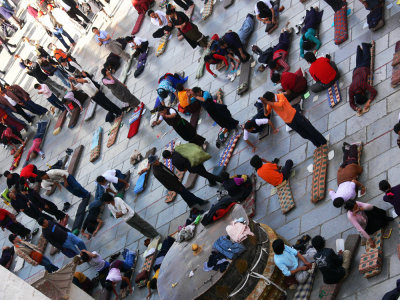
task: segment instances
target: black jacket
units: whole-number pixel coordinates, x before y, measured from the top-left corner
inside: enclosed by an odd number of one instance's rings
[[[59,249],[60,249],[64,248],[62,247],[67,238],[69,230],[66,228],[53,221],[48,221],[48,227],[46,228],[42,228],[42,233],[43,235],[48,241],[50,243],[54,246]]]

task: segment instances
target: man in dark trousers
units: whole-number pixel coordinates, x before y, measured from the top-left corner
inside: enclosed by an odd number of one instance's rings
[[[190,161],[186,158],[176,151],[173,151],[172,153],[168,150],[164,150],[162,154],[163,158],[172,160],[172,164],[180,171],[182,172],[187,170],[191,173],[195,173],[205,178],[209,181],[209,185],[211,186],[215,186],[217,181],[218,182],[223,183],[221,178],[210,173],[206,170],[203,164],[201,164],[192,167]]]
[[[8,196],[11,200],[11,204],[14,209],[19,212],[22,212],[31,218],[35,220],[37,220],[41,218],[44,218],[49,220],[53,220],[54,219],[50,216],[40,211],[40,210],[35,204],[31,202],[27,196],[22,194],[22,193],[14,191],[9,191]]]
[[[63,254],[70,258],[74,257],[80,253],[76,247],[77,247],[81,250],[87,250],[86,246],[82,240],[78,237],[73,234],[66,228],[53,221],[50,221],[43,218],[39,218],[38,222],[42,227],[42,234],[48,241],[52,245],[63,252]]]
[[[31,236],[31,231],[25,227],[20,223],[17,221],[15,215],[11,213],[4,209],[0,209],[0,226],[2,230],[7,229],[14,234],[18,235],[22,238],[28,240],[30,240]]]
[[[191,209],[196,204],[200,206],[207,204],[210,201],[200,199],[196,196],[187,190],[179,180],[177,176],[163,164],[160,162],[156,156],[150,156],[148,159],[149,164],[153,166],[152,170],[154,175],[159,182],[166,188],[170,191],[173,191],[179,194],[188,205]]]

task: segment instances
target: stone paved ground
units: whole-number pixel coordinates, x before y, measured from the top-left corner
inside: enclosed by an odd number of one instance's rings
[[[324,10],[323,21],[320,28],[321,48],[320,53],[330,53],[337,64],[342,74],[340,82],[343,101],[332,110],[329,106],[324,92],[317,97],[311,93],[305,104],[305,114],[323,135],[329,135],[330,149],[335,150],[335,157],[329,163],[327,188],[336,188],[336,172],[341,160],[340,150],[343,141],[352,142],[362,141],[365,145],[362,160],[364,171],[361,180],[367,186],[367,194],[361,200],[389,209],[389,205],[382,202],[382,195],[376,185],[382,179],[389,178],[395,183],[400,174],[400,159],[395,135],[390,130],[397,119],[400,110],[399,91],[391,88],[390,83],[392,68],[390,63],[394,50],[394,44],[400,38],[399,17],[399,7],[395,5],[390,9],[385,9],[386,26],[375,34],[364,28],[367,12],[359,1],[350,1],[349,6],[352,10],[349,20],[349,40],[338,47],[333,43],[333,11],[322,1],[309,0],[305,5],[293,0],[282,0],[285,9],[281,16],[281,28],[288,20],[293,25],[298,23],[308,7],[317,5]],[[280,129],[279,133],[268,137],[257,143],[256,153],[267,159],[278,157],[283,161],[290,158],[294,161],[296,173],[291,183],[297,207],[285,216],[280,211],[276,195],[271,196],[271,187],[263,183],[257,194],[257,212],[254,219],[270,226],[286,239],[293,242],[306,232],[311,235],[322,234],[328,241],[328,246],[334,246],[336,239],[355,233],[343,210],[335,209],[327,198],[315,205],[310,202],[310,195],[312,175],[307,170],[307,166],[312,163],[313,146],[293,132],[287,133],[280,118],[273,117],[273,121]],[[104,122],[105,112],[98,108],[94,119],[86,123],[79,122],[73,130],[64,128],[58,136],[53,136],[49,131],[44,148],[47,160],[35,162],[40,167],[46,168],[44,162],[53,163],[63,156],[64,149],[82,144],[86,147],[76,176],[81,184],[94,194],[95,178],[105,170],[112,168],[135,172],[128,159],[135,148],[144,154],[150,147],[157,146],[157,154],[176,135],[164,124],[153,129],[149,127],[150,113],[145,113],[138,135],[130,140],[126,138],[128,117],[124,117],[124,125],[114,146],[106,148],[105,143],[110,125]],[[234,116],[243,123],[255,113],[254,102],[265,91],[278,89],[267,78],[269,72],[258,73],[253,70],[250,91],[241,97],[236,95],[238,80],[228,83],[222,74],[216,80],[206,73],[200,80],[194,79],[201,51],[192,49],[184,42],[179,42],[175,37],[168,44],[166,53],[158,58],[150,54],[145,72],[137,79],[130,76],[127,83],[129,89],[149,107],[153,106],[156,95],[155,88],[157,79],[164,73],[184,70],[189,77],[187,86],[192,87],[197,85],[214,93],[222,86],[225,93],[225,101]],[[187,206],[179,196],[172,204],[164,203],[165,189],[155,179],[150,177],[147,188],[139,197],[135,197],[132,187],[125,199],[138,213],[157,228],[164,236],[177,230],[178,225],[183,224],[188,214]],[[394,232],[389,240],[385,240],[384,251],[384,266],[381,274],[369,280],[362,278],[355,265],[337,298],[372,300],[380,299],[384,292],[392,289],[400,273],[400,266],[395,252],[398,236],[397,224],[393,223]],[[378,93],[369,113],[360,118],[356,116],[347,103],[347,96],[355,61],[356,44],[377,40],[375,67],[375,83]],[[141,234],[105,213],[105,225],[93,241],[86,241],[89,249],[99,251],[104,258],[126,247],[144,252],[143,239]],[[248,12],[252,12],[255,1],[236,0],[233,6],[224,11],[221,2],[217,2],[212,16],[207,21],[200,21],[200,8],[203,3],[197,0],[194,18],[203,33],[210,36],[214,33],[223,34],[227,29],[238,30]],[[103,24],[100,17],[95,20],[94,25],[113,33],[115,37],[129,35],[137,16],[129,1],[113,1],[107,10],[114,13],[113,24]],[[87,36],[79,39],[74,54],[86,69],[98,75],[106,53],[95,44],[90,31]],[[37,101],[47,105],[43,99],[39,99],[32,88],[32,80],[21,72],[17,64],[3,51],[1,55],[0,67],[10,69],[5,80],[26,86]],[[245,143],[240,141],[228,167],[228,171],[244,174],[253,172],[248,162],[253,154]],[[213,145],[208,148],[213,157],[205,166],[210,170],[217,161],[219,151],[213,146],[217,131],[208,117],[203,111],[198,131]],[[100,126],[104,127],[103,146],[100,159],[93,164],[89,162],[89,150],[93,131]],[[270,36],[266,35],[262,26],[258,24],[248,44],[256,44],[263,49],[276,43],[279,35],[279,29]],[[46,46],[50,40],[43,31],[29,24],[11,40],[16,41],[24,34],[39,40]],[[292,72],[299,67],[308,68],[305,61],[299,59],[299,37],[295,36],[289,59]],[[194,191],[196,195],[214,202],[216,189],[205,184],[202,178],[197,181]],[[64,191],[53,194],[51,199],[60,206],[67,200],[75,203],[69,213],[74,217],[78,200]],[[41,267],[26,265],[17,275],[25,279],[39,271]],[[150,37],[154,29],[147,18],[138,36]],[[0,161],[1,170],[8,169],[12,161],[4,149]],[[318,274],[311,299],[317,299],[322,277]],[[52,258],[57,266],[61,266],[69,260],[59,254]],[[147,291],[136,289],[131,299],[144,299]],[[31,228],[35,227],[34,221],[24,216],[19,216],[20,221]],[[33,57],[23,45],[18,50],[23,58]],[[93,271],[83,266],[78,268],[90,276],[95,276]],[[1,233],[0,246],[7,245],[6,233]],[[156,41],[151,39],[152,53],[157,46]],[[362,250],[356,253],[355,262],[359,260]],[[130,182],[134,185],[138,175],[134,175]],[[138,266],[142,264],[143,259],[139,258]],[[5,186],[4,179],[0,185]]]

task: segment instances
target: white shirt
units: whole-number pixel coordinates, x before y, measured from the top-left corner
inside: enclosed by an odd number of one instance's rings
[[[104,177],[107,182],[107,184],[103,185],[102,186],[106,189],[110,187],[110,183],[118,184],[118,178],[116,176],[116,169],[111,169],[113,170],[109,170],[102,174],[103,178]]]
[[[143,43],[148,41],[147,39],[143,38],[136,37],[132,40],[134,41],[127,44],[131,47],[135,46],[134,45],[135,43],[138,47],[139,46]]]
[[[263,118],[261,119],[257,119],[256,118],[255,123],[259,126],[263,125],[268,124],[269,120],[268,118]],[[243,139],[246,140],[248,140],[248,137],[249,133],[245,128],[244,130]]]
[[[40,84],[40,89],[38,91],[42,93],[42,95],[43,95],[47,98],[51,97],[52,93],[48,86],[45,84]]]
[[[49,15],[47,14],[45,15],[44,15],[38,18],[38,19],[42,25],[43,25],[49,30],[53,32],[55,31],[55,28],[51,20]]]
[[[112,268],[108,273],[106,280],[109,280],[113,282],[117,282],[122,281],[122,278],[120,270],[117,268]]]
[[[272,8],[272,4],[271,4],[270,0],[262,0],[260,1],[256,1],[259,2],[264,2],[267,6],[267,7],[271,9]],[[258,10],[257,3],[255,5],[254,12],[256,16],[260,14],[260,11]]]
[[[158,18],[151,18],[151,22],[156,26],[160,28],[164,27],[164,26],[168,25],[168,21],[165,13],[159,10],[158,10],[154,12],[158,15],[162,22],[162,25],[160,26]]]
[[[82,78],[87,81],[89,82],[85,83],[80,83],[76,84],[76,87],[80,89],[85,93],[91,98],[95,96],[98,91],[98,89],[97,88],[89,78]]]
[[[117,212],[121,212],[123,213],[123,217],[119,217],[125,221],[127,221],[133,217],[135,213],[133,209],[124,202],[121,198],[117,197],[115,197],[114,200],[114,205],[110,204],[108,204],[108,208],[115,218],[116,218],[116,214]]]
[[[70,6],[65,3],[61,0],[58,0],[56,3],[61,6],[64,10],[68,12],[71,8]]]
[[[176,114],[176,111],[173,109],[169,109],[169,113],[170,115],[175,114]],[[163,117],[160,115],[158,120],[161,121],[163,120]]]
[[[11,98],[7,95],[5,94],[2,96],[13,106],[17,105],[17,102],[16,102]]]
[[[64,180],[63,176],[68,177],[69,175],[69,173],[67,171],[59,169],[54,169],[46,172],[46,173],[49,177],[50,178],[46,180],[42,180],[41,185],[41,187],[47,190],[50,190],[55,182],[60,182]]]
[[[101,271],[104,267],[105,266],[105,262],[100,255],[100,254],[95,251],[91,252],[97,256],[90,259],[92,260],[88,261],[88,264],[94,268],[97,272]]]
[[[356,195],[356,185],[354,182],[350,181],[348,181],[341,183],[338,187],[337,192],[331,191],[329,193],[331,200],[333,200],[339,197],[343,198],[345,202],[346,201],[353,199],[355,199]]]
[[[75,103],[80,107],[81,110],[82,108],[82,106],[79,101],[75,98],[74,99],[74,95],[72,91],[68,91],[64,97],[66,99],[70,100]],[[69,112],[72,112],[68,105],[65,105],[65,106]]]

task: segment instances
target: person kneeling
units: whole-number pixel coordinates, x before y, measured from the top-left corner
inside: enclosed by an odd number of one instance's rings
[[[311,241],[313,246],[317,252],[314,256],[315,262],[321,272],[323,276],[323,280],[325,284],[335,284],[339,282],[347,276],[350,265],[351,260],[351,254],[350,250],[340,251],[337,255],[332,248],[325,248],[325,239],[321,236],[317,235]]]

